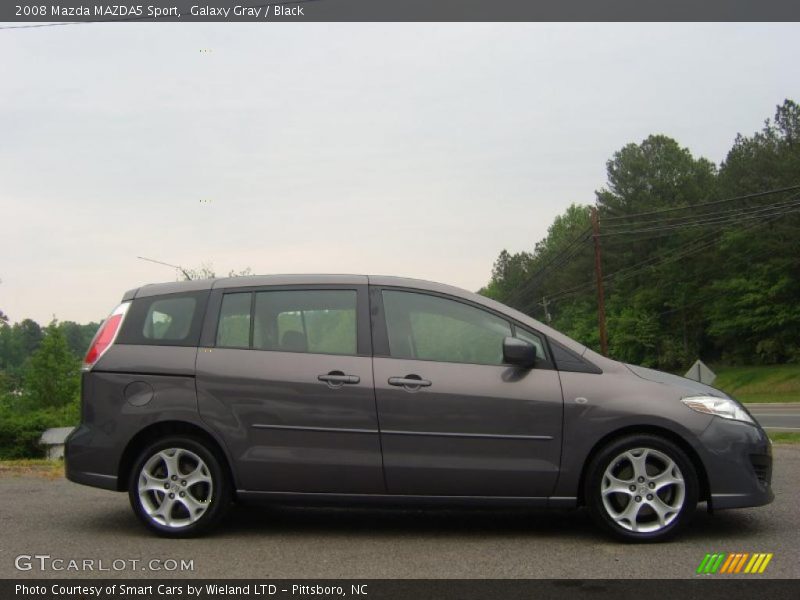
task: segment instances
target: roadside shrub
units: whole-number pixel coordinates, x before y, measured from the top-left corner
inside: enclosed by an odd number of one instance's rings
[[[66,407],[42,409],[24,412],[12,409],[7,406],[0,406],[0,459],[38,458],[44,456],[45,452],[43,447],[39,443],[42,434],[47,428],[77,425],[79,419],[77,403],[72,403]]]

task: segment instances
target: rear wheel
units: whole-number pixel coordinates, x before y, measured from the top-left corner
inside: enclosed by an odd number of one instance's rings
[[[589,466],[585,489],[586,503],[595,521],[616,536],[627,541],[662,541],[678,532],[690,519],[697,505],[699,485],[695,469],[683,450],[669,440],[654,435],[632,435],[614,441],[600,450]]]
[[[133,510],[147,527],[162,535],[174,537],[186,537],[202,533],[219,520],[229,505],[231,497],[231,487],[220,459],[201,441],[192,437],[175,435],[163,438],[143,450],[135,463],[129,482],[129,497]]]

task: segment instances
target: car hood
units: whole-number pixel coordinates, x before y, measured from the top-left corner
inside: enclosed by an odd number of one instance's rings
[[[727,394],[717,389],[710,386],[684,377],[653,369],[629,364],[624,365],[635,375],[643,379],[683,389],[688,394],[703,394],[723,398],[730,398]]]

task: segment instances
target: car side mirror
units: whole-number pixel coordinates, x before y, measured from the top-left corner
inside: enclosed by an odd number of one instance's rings
[[[510,337],[505,337],[503,341],[503,362],[527,369],[532,368],[536,361],[537,355],[535,346],[527,341],[518,338]]]

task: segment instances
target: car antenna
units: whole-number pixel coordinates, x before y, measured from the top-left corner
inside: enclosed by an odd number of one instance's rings
[[[186,270],[182,267],[178,265],[175,265],[161,261],[153,259],[140,256],[137,256],[137,259],[139,259],[171,267],[178,270],[182,272],[186,279],[191,281],[193,279]]]

